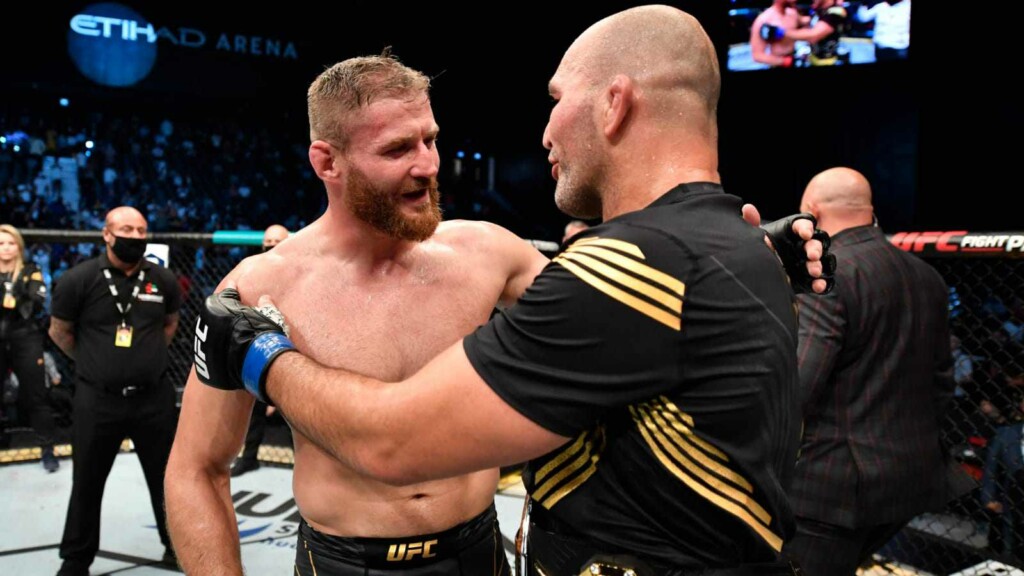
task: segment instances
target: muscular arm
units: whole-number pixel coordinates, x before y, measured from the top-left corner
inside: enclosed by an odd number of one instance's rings
[[[460,475],[474,471],[522,462],[550,451],[569,440],[541,427],[514,410],[492,391],[471,366],[460,341],[445,351],[408,380],[389,384],[342,370],[329,368],[299,354],[286,353],[271,365],[267,382],[268,395],[278,405],[292,426],[323,449],[361,473],[391,484],[407,484]]]
[[[74,359],[75,339],[74,323],[51,316],[49,332],[49,335],[52,340],[68,357]]]
[[[170,345],[172,341],[179,323],[179,312],[175,312],[165,316],[164,329],[165,340],[168,346]]]
[[[193,368],[190,372],[184,393],[177,431],[165,474],[165,494],[168,528],[180,563],[186,573],[216,576],[242,574],[238,528],[230,491],[229,465],[242,446],[253,404],[253,397],[241,391],[226,391],[206,386],[199,381]],[[224,280],[237,279],[237,269]]]
[[[496,254],[500,255],[501,261],[508,267],[507,281],[499,302],[502,306],[509,306],[515,303],[519,298],[533,282],[536,277],[550,261],[534,247],[507,230],[495,225],[494,241],[496,245],[492,247]]]
[[[760,35],[760,30],[764,22],[764,12],[756,17],[752,24],[750,29],[749,40],[751,55],[754,61],[762,63],[769,63],[764,58],[768,55],[767,43]]]
[[[229,465],[242,446],[253,401],[244,391],[225,391],[206,386],[198,381],[193,369],[186,385],[178,427],[165,475],[165,493],[168,528],[182,568],[189,574],[220,575],[242,575],[237,523],[230,491]]]
[[[786,30],[785,34],[786,38],[806,41],[811,43],[815,43],[825,38],[834,32],[835,29],[829,24],[823,20],[819,20],[815,26],[808,28],[802,28],[794,30]]]

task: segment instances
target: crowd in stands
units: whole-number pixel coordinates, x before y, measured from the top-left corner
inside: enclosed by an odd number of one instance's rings
[[[320,213],[324,194],[309,189],[313,176],[309,167],[304,142],[274,134],[271,129],[246,126],[232,119],[195,123],[138,114],[121,115],[108,112],[69,114],[62,127],[53,127],[53,119],[25,111],[6,114],[2,128],[5,141],[0,146],[0,203],[12,224],[24,228],[62,228],[99,229],[104,212],[115,205],[134,205],[145,212],[154,231],[205,231],[261,228],[266,222],[282,220],[297,228]],[[51,169],[59,163],[72,163],[74,170]]]
[[[117,106],[83,106],[81,110],[73,105],[55,112],[29,107],[8,109],[0,115],[0,219],[21,229],[100,230],[104,213],[117,205],[132,205],[145,213],[153,232],[212,232],[220,230],[260,230],[275,222],[297,231],[322,213],[327,203],[323,189],[313,173],[307,157],[308,140],[304,120],[264,114],[213,114],[176,120],[152,110],[122,110]],[[485,219],[514,228],[514,222],[524,221],[496,190],[488,190],[480,171],[459,173],[451,169],[457,162],[444,159],[441,174],[442,206],[446,218]],[[95,246],[88,244],[34,248],[31,256],[45,272],[55,278],[77,262],[94,255]],[[519,234],[545,233],[535,227]],[[557,238],[557,228],[546,236]]]

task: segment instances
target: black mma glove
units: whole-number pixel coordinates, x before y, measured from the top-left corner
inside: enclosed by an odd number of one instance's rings
[[[804,249],[806,241],[793,231],[793,223],[800,219],[808,219],[816,226],[816,217],[807,213],[802,213],[761,225],[768,235],[790,279],[791,285],[797,294],[805,293],[816,294],[813,290],[812,283],[815,278],[808,273],[806,265],[807,257]],[[822,242],[823,251],[821,260],[822,266],[822,274],[820,278],[826,280],[826,290],[821,294],[828,294],[833,288],[835,283],[834,274],[836,266],[835,256],[829,253],[830,243],[830,235],[816,227],[812,238]]]
[[[197,320],[194,343],[194,359],[197,377],[206,385],[225,390],[245,389],[261,401],[272,405],[265,392],[265,380],[270,364],[281,354],[295,347],[287,337],[283,316],[274,308],[267,306],[258,310],[241,304],[238,292],[233,288],[228,288],[207,298]],[[279,321],[275,321],[271,316],[276,316]]]

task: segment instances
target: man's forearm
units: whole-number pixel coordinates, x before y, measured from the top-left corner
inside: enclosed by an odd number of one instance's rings
[[[176,312],[165,317],[164,330],[165,340],[169,347],[173,339],[179,324],[179,314]]]
[[[459,341],[443,352],[416,373],[398,382],[384,382],[342,370],[326,367],[295,352],[279,354],[269,368],[265,391],[296,431],[350,468],[388,485],[405,485],[466,474],[533,458],[562,445],[571,438],[555,435],[524,417],[504,402],[479,378]]]
[[[70,358],[74,359],[75,338],[73,333],[57,330],[51,330],[49,334],[53,342]]]
[[[816,26],[812,28],[804,28],[785,31],[785,37],[789,39],[806,41],[811,43],[815,43],[823,39],[833,32],[832,27],[824,28]]]
[[[214,477],[200,471],[181,471],[171,469],[165,487],[168,529],[180,564],[186,574],[202,574],[206,576],[238,576],[242,574],[239,536],[230,494],[228,474]]]
[[[375,452],[371,438],[381,438],[375,431],[379,429],[387,415],[379,412],[377,418],[364,418],[368,411],[365,406],[366,394],[360,393],[367,383],[384,384],[362,376],[339,369],[328,368],[300,354],[285,353],[272,364],[267,379],[267,395],[280,409],[291,426],[319,447],[350,467],[366,475],[374,476],[373,459],[365,456]]]

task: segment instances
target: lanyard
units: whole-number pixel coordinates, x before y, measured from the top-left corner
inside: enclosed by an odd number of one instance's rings
[[[3,281],[3,289],[2,298],[3,300],[2,309],[7,310],[12,310],[16,308],[17,300],[14,293],[14,288],[17,280],[14,276],[13,271],[2,273]]]
[[[127,316],[132,307],[132,305],[139,293],[145,278],[146,273],[144,269],[141,269],[130,297],[126,305],[122,305],[118,297],[118,292],[108,268],[104,268],[103,273],[107,281],[109,289],[117,307],[122,316],[121,326],[125,326]]]

